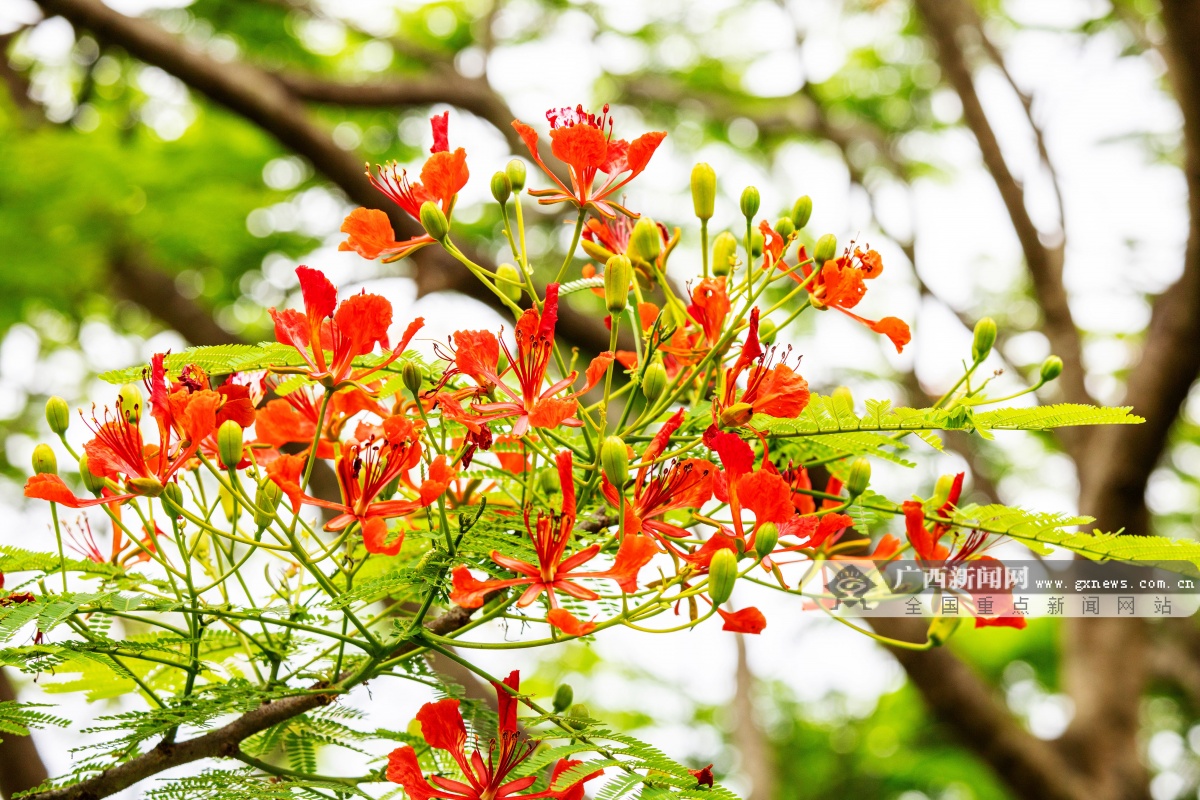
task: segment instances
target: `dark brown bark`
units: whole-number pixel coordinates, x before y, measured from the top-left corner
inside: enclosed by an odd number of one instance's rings
[[[406,107],[446,103],[472,113],[488,122],[502,134],[514,152],[523,153],[526,147],[511,124],[515,116],[501,96],[483,79],[462,77],[455,74],[437,74],[402,80],[381,80],[359,83],[347,83],[328,80],[314,75],[292,72],[281,72],[274,75],[295,97],[308,102],[349,107],[357,106],[376,107]]]
[[[961,40],[964,31],[971,30],[972,16],[964,0],[914,0],[914,4],[930,38],[934,44],[944,78],[956,92],[962,104],[964,121],[976,138],[984,165],[992,176],[1009,216],[1023,252],[1036,296],[1044,317],[1044,330],[1054,352],[1062,358],[1066,368],[1057,383],[1065,398],[1072,402],[1090,402],[1090,396],[1085,386],[1080,340],[1069,306],[1067,294],[1062,281],[1065,235],[1055,245],[1046,245],[1026,206],[1024,189],[1008,164],[976,90],[971,66]],[[1078,436],[1068,432],[1064,442],[1070,450]]]
[[[381,195],[366,178],[362,159],[340,148],[328,133],[309,116],[301,99],[290,92],[282,80],[258,68],[236,61],[218,62],[145,20],[126,16],[95,0],[38,0],[46,14],[61,15],[76,26],[90,30],[100,41],[124,48],[128,53],[173,75],[197,91],[253,123],[311,163],[315,170],[341,189],[353,203],[386,211],[398,237],[405,238],[422,232],[419,225]],[[460,291],[500,309],[502,304],[465,269],[440,248],[428,247],[414,256],[419,293],[440,290]],[[573,311],[565,302],[560,312],[558,331],[563,339],[591,353],[607,349],[608,337],[599,320]],[[489,268],[488,260],[463,248],[476,263]]]
[[[1001,699],[996,697],[980,676],[947,649],[920,651],[892,648],[892,652],[935,717],[954,732],[957,741],[973,750],[992,768],[1017,797],[1027,800],[1094,800],[1099,797],[1096,787],[1070,767],[1050,745],[1034,737],[1015,720]],[[894,639],[919,643],[925,640],[926,621],[904,618],[874,618],[871,622],[877,632]]]
[[[42,783],[48,776],[46,768],[31,737],[5,734],[0,744],[0,796],[6,799],[19,792],[26,791]],[[0,669],[0,703],[16,700],[16,695],[12,684],[6,672]]]
[[[176,331],[194,346],[246,343],[241,338],[218,325],[209,311],[178,292],[173,278],[163,270],[145,266],[142,260],[127,251],[114,255],[109,264],[116,293],[142,307],[154,317]]]
[[[1061,797],[1068,784],[1085,781],[1095,797],[1146,798],[1148,793],[1145,770],[1137,754],[1138,711],[1148,672],[1145,627],[1134,620],[1087,619],[1067,621],[1062,678],[1077,708],[1071,727],[1053,750],[1001,717],[980,728],[987,687],[944,651],[897,654],[911,679],[943,722],[961,731],[975,731],[963,740],[980,754],[1021,797]],[[1200,31],[1200,8],[1184,0],[1166,0],[1164,7],[1168,67],[1184,117],[1191,224],[1182,278],[1156,300],[1141,359],[1130,374],[1125,402],[1148,420],[1145,425],[1086,430],[1063,441],[1081,473],[1081,510],[1096,517],[1100,529],[1148,534],[1148,516],[1144,499],[1147,480],[1166,448],[1168,435],[1200,367],[1200,276],[1200,56],[1189,44]],[[978,140],[985,164],[994,178],[1022,245],[1052,345],[1068,364],[1064,394],[1071,400],[1087,401],[1078,360],[1078,334],[1070,317],[1061,280],[1061,248],[1045,246],[1024,207],[1023,191],[1006,164],[974,88],[972,73],[960,35],[972,22],[972,12],[962,0],[914,0],[936,49],[945,77],[963,102],[964,120]],[[990,729],[1009,731],[999,739],[1007,745],[995,750]],[[1051,769],[1030,769],[1035,757],[1051,764]]]
[[[754,706],[755,677],[749,665],[744,634],[736,634],[734,638],[737,656],[735,674],[735,693],[732,706],[733,726],[733,739],[739,755],[741,773],[750,779],[751,789],[746,800],[772,800],[776,795],[777,773],[770,741],[760,724]]]

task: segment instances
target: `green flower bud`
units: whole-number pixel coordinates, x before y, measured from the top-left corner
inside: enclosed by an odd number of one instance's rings
[[[420,392],[421,386],[424,378],[422,371],[418,365],[411,361],[405,361],[401,369],[401,376],[403,384],[410,393],[415,396]]]
[[[612,435],[605,438],[601,446],[600,455],[601,466],[604,475],[612,485],[618,488],[624,487],[629,479],[629,458],[627,446],[620,437]]]
[[[789,216],[785,216],[778,219],[774,225],[774,230],[785,240],[793,234],[796,229],[794,224]]]
[[[538,477],[541,490],[547,495],[551,495],[559,492],[561,488],[557,471],[551,468],[541,470]]]
[[[526,179],[526,165],[521,159],[512,159],[506,166],[505,173],[510,183],[512,191],[518,193],[524,188]]]
[[[927,631],[927,638],[935,646],[940,646],[946,643],[960,626],[961,621],[961,617],[943,617],[939,616],[934,618],[931,622]]]
[[[814,263],[818,269],[826,262],[835,258],[837,249],[837,240],[835,236],[831,234],[825,234],[818,239],[814,247],[813,254]]]
[[[512,184],[506,173],[502,172],[496,172],[491,179],[491,192],[496,201],[503,206],[508,202],[512,192]]]
[[[732,550],[722,549],[713,555],[709,568],[709,581],[708,588],[710,597],[715,605],[723,604],[730,598],[738,575],[738,568],[737,557]]]
[[[850,412],[853,412],[854,406],[854,401],[852,393],[848,386],[839,386],[833,391],[831,396],[838,401],[840,407]]]
[[[758,230],[754,230],[751,235],[751,253],[753,258],[758,258],[762,256],[765,241],[762,233]]]
[[[604,289],[606,306],[610,314],[617,315],[624,311],[628,303],[628,296],[633,267],[629,258],[622,255],[615,255],[605,264],[604,281]]]
[[[778,326],[772,319],[765,319],[760,322],[759,331],[759,339],[762,344],[768,346],[774,344],[778,331]]]
[[[235,420],[227,420],[220,425],[217,435],[218,453],[222,465],[227,469],[236,469],[242,458],[244,450],[243,443],[243,429]]]
[[[771,522],[766,522],[760,526],[755,534],[754,541],[754,546],[755,552],[760,559],[765,559],[772,553],[778,541],[779,535],[779,531],[777,525]]]
[[[130,492],[137,495],[147,497],[157,497],[161,495],[164,490],[163,484],[154,477],[140,477],[130,479],[125,483]]]
[[[129,383],[122,386],[119,391],[119,404],[122,415],[130,424],[136,425],[140,420],[143,400],[140,387],[135,383]]]
[[[803,229],[807,224],[811,217],[813,206],[812,199],[806,195],[799,198],[795,203],[792,209],[791,218],[794,225],[797,230]]]
[[[496,270],[497,282],[497,288],[510,299],[515,301],[520,299],[522,295],[521,275],[515,266],[510,263],[505,263],[498,266]]]
[[[698,163],[693,168],[691,175],[691,189],[695,215],[702,220],[708,220],[713,216],[716,190],[716,177],[713,169],[708,163]]]
[[[983,317],[975,324],[972,351],[973,358],[976,363],[983,361],[991,351],[997,336],[997,325],[991,317]]]
[[[570,707],[573,701],[573,688],[568,684],[564,683],[559,685],[553,698],[553,708],[554,712],[560,714]]]
[[[587,727],[587,722],[590,718],[590,709],[584,704],[577,703],[569,707],[566,721],[569,726],[576,730],[582,730]]]
[[[56,456],[52,448],[48,444],[40,443],[34,449],[32,455],[32,465],[34,474],[52,474],[57,475],[58,469]]]
[[[648,401],[652,403],[658,400],[666,389],[668,378],[665,367],[660,359],[656,358],[647,366],[642,378],[641,391]]]
[[[614,256],[615,254],[600,244],[584,238],[578,242],[586,254],[600,263],[606,263],[608,259]]]
[[[164,509],[170,517],[181,517],[184,506],[184,497],[182,489],[178,483],[171,481],[164,488],[160,500]]]
[[[740,199],[740,208],[744,217],[751,219],[757,214],[760,206],[760,194],[757,187],[749,186],[744,189]]]
[[[744,402],[737,402],[724,409],[720,415],[719,420],[722,427],[738,427],[749,422],[754,415],[754,411],[751,404]]]
[[[45,414],[48,425],[55,434],[62,435],[67,431],[70,421],[70,410],[66,401],[62,397],[52,396],[46,403]]]
[[[274,515],[280,504],[283,493],[281,488],[275,481],[268,479],[258,485],[254,501],[256,507],[255,516],[255,523],[261,530],[270,525]]]
[[[436,241],[442,242],[447,236],[449,231],[449,223],[442,209],[434,201],[426,201],[421,205],[419,214],[421,223],[426,232]]]
[[[713,244],[712,265],[713,274],[718,277],[730,275],[737,263],[737,254],[738,242],[731,232],[726,231],[719,234],[715,239]]]
[[[223,483],[219,488],[219,499],[224,515],[228,522],[232,523],[236,515],[237,507],[235,498],[229,489]]]
[[[627,253],[631,260],[652,263],[656,260],[662,250],[662,238],[660,230],[657,224],[647,216],[643,215],[639,218],[630,235]]]
[[[84,455],[79,458],[79,471],[82,483],[89,492],[95,495],[99,494],[104,485],[103,478],[92,473],[88,465],[88,457]]]
[[[1040,370],[1040,378],[1042,383],[1047,383],[1054,380],[1062,373],[1064,366],[1062,359],[1055,355],[1051,355],[1042,364]]]
[[[848,492],[851,497],[857,497],[863,493],[869,485],[871,476],[871,463],[865,458],[859,457],[852,464],[849,477],[846,486]]]
[[[931,500],[935,508],[941,508],[948,501],[950,493],[953,487],[954,477],[950,475],[942,475],[938,479],[935,485],[934,493]]]

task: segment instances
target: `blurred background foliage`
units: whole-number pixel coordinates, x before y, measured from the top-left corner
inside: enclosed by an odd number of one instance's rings
[[[1002,330],[996,365],[1016,387],[1054,346],[1010,218],[982,164],[921,12],[939,6],[930,0],[595,2],[528,0],[339,3],[316,0],[125,1],[110,6],[187,44],[214,69],[246,64],[288,89],[333,146],[361,161],[420,162],[430,112],[452,108],[451,142],[469,142],[474,179],[454,220],[491,257],[503,252],[495,208],[486,204],[486,176],[510,157],[513,112],[538,125],[549,105],[613,103],[618,136],[665,128],[669,145],[633,192],[640,208],[670,224],[691,224],[685,177],[694,160],[711,160],[721,176],[720,216],[730,221],[743,185],[759,184],[767,217],[782,215],[800,193],[817,201],[811,232],[868,240],[885,254],[891,283],[876,305],[915,322],[914,354],[897,358],[849,327],[821,329],[826,361],[805,351],[818,334],[807,320],[795,340],[812,383],[922,406],[946,387],[978,316],[993,315]],[[353,190],[313,167],[313,154],[297,151],[167,65],[132,57],[123,35],[47,18],[31,0],[11,1],[0,12],[0,403],[4,512],[14,525],[34,524],[18,498],[32,443],[47,434],[40,410],[51,393],[81,405],[107,397],[92,376],[170,346],[270,336],[265,307],[288,302],[301,259],[355,284],[398,275],[416,280],[414,292],[458,285],[437,262],[380,266],[334,251]],[[1049,252],[1068,234],[1083,243],[1066,249],[1066,289],[1076,294],[1086,389],[1103,402],[1118,401],[1145,334],[1150,298],[1179,276],[1184,237],[1181,125],[1163,62],[1163,20],[1150,0],[1072,0],[1050,9],[1034,0],[966,0],[959,31],[996,129]],[[616,653],[575,646],[540,665],[538,682],[575,682],[593,712],[716,768],[751,798],[999,798],[1019,795],[954,727],[939,726],[918,691],[880,649],[868,661],[884,677],[864,687],[831,681],[806,652],[806,637],[726,651],[713,663],[731,668],[723,690],[703,693]],[[1153,633],[1169,649],[1149,658],[1152,679],[1132,738],[1155,800],[1194,795],[1200,782],[1196,634],[1191,622]],[[1040,621],[1025,632],[965,633],[953,645],[1025,729],[1044,741],[1063,734],[1074,709],[1062,676],[1062,625]],[[891,480],[901,494],[924,489],[940,471],[968,470],[972,498],[1071,509],[1079,484],[1075,466],[1054,437],[1005,439],[990,448],[954,434],[951,454]],[[1193,396],[1149,482],[1150,531],[1191,537],[1200,511],[1200,414]],[[532,212],[531,252],[545,261],[569,232],[556,214]],[[816,621],[822,648],[836,650],[845,640]],[[436,308],[449,317],[469,313],[462,298]],[[1082,83],[1081,111],[1061,99]],[[685,240],[678,261],[695,260],[697,243]],[[1134,77],[1106,88],[1093,83],[1129,73]],[[1126,116],[1119,132],[1096,122]]]

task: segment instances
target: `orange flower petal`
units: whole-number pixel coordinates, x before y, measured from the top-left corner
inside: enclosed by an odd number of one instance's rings
[[[873,331],[887,336],[896,348],[897,353],[901,353],[903,349],[911,340],[911,333],[907,323],[895,317],[886,317],[867,326]]]
[[[361,207],[351,212],[345,219],[340,229],[344,233],[348,234],[348,239],[339,244],[339,251],[354,251],[366,259],[373,260],[384,254],[392,254],[403,248],[402,244],[396,241],[394,232],[387,214],[380,210]]]
[[[597,627],[595,623],[581,621],[564,609],[558,608],[550,611],[547,615],[547,622],[553,627],[571,636],[582,636],[592,632]]]
[[[766,627],[766,620],[762,613],[755,607],[748,607],[739,611],[733,612],[727,612],[720,608],[716,609],[723,619],[724,623],[722,630],[739,633],[758,634]]]

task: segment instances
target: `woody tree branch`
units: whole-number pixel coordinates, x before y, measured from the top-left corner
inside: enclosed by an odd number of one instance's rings
[[[1010,167],[977,91],[971,64],[963,44],[965,33],[977,29],[972,24],[973,17],[963,0],[913,0],[933,46],[944,78],[961,100],[964,121],[976,139],[982,159],[1000,194],[1023,252],[1035,294],[1043,313],[1046,334],[1054,352],[1062,358],[1066,368],[1058,383],[1066,399],[1072,402],[1091,402],[1090,395],[1085,386],[1079,333],[1073,320],[1063,279],[1063,269],[1066,237],[1063,230],[1042,232],[1035,223],[1027,208],[1025,189]],[[1064,445],[1078,457],[1081,437],[1069,433],[1064,439]],[[1046,244],[1046,238],[1057,238],[1056,244]]]
[[[1073,724],[1056,749],[1062,760],[1057,776],[1086,777],[1098,797],[1148,797],[1145,771],[1137,756],[1138,705],[1144,682],[1144,650],[1141,626],[1115,620],[1069,620],[1064,658],[1064,679],[1077,706]],[[1048,245],[1026,208],[1024,189],[1009,167],[977,92],[965,38],[982,33],[978,18],[963,0],[913,0],[933,46],[945,79],[961,99],[964,121],[977,140],[983,161],[1001,196],[1022,249],[1051,345],[1067,365],[1059,385],[1068,400],[1087,403],[1090,399],[1084,383],[1079,334],[1072,319],[1062,278],[1065,232],[1058,232],[1058,244]],[[1095,458],[1088,455],[1097,438],[1081,429],[1060,438],[1078,466],[1083,486],[1082,507],[1108,529],[1122,528],[1121,520],[1143,508],[1144,478],[1129,505],[1102,509],[1092,504],[1097,484],[1085,473]],[[922,680],[938,670],[933,654],[917,654],[902,661],[915,685],[926,684],[925,699],[934,709],[942,708],[944,721],[962,726],[970,721],[951,719],[957,707],[944,704],[941,684]],[[975,748],[1011,786],[1014,769],[987,750]],[[1026,789],[1021,796],[1053,796],[1054,784],[1046,784],[1037,795]],[[1048,162],[1044,147],[1039,144],[1041,156]]]
[[[336,700],[338,693],[321,691],[324,687],[317,685],[308,692],[265,703],[217,729],[188,740],[172,743],[165,740],[152,750],[76,784],[32,795],[29,800],[99,800],[112,795],[169,769],[210,758],[233,758],[239,755],[241,742],[254,735],[295,717],[326,705]],[[466,625],[471,616],[472,611],[455,607],[424,626],[433,633],[444,636]],[[394,658],[415,650],[416,644],[406,643],[388,656]],[[342,676],[343,681],[349,677],[347,673]]]
[[[1081,508],[1095,517],[1103,529],[1145,534],[1150,526],[1144,498],[1147,479],[1166,448],[1169,431],[1200,369],[1200,355],[1192,344],[1200,335],[1200,60],[1186,44],[1200,32],[1200,9],[1186,2],[1163,3],[1168,68],[1184,118],[1190,226],[1182,277],[1156,301],[1142,356],[1130,375],[1125,401],[1149,421],[1125,431],[1094,430],[1067,445],[1081,472]],[[1076,706],[1074,721],[1056,749],[1067,759],[1068,770],[1091,777],[1099,797],[1148,797],[1145,772],[1137,756],[1138,709],[1147,674],[1145,631],[1137,622],[1112,620],[1070,620],[1064,654],[1064,678]],[[1005,200],[1026,253],[1038,296],[1045,308],[1048,333],[1060,354],[1068,352],[1056,341],[1074,342],[1062,313],[1061,262],[1049,247],[1050,258],[1038,260],[1032,233],[1017,184],[1003,164],[1003,156],[983,114],[959,36],[962,29],[979,23],[959,0],[916,0],[947,78],[963,100],[965,120],[979,139],[984,158]],[[925,688],[926,701],[951,725],[969,724],[961,704],[946,703],[947,685],[925,679],[945,673],[940,654],[911,654],[902,659],[911,680]],[[1007,781],[1013,773],[1004,764],[982,753]],[[1068,398],[1079,389],[1067,385]]]
[[[1058,752],[1030,734],[1011,714],[1000,698],[988,688],[979,675],[947,649],[916,651],[894,648],[892,652],[937,719],[952,730],[960,741],[967,745],[995,770],[1017,797],[1027,800],[1092,800],[1099,797],[1095,785],[1071,767]],[[898,640],[918,642],[925,639],[925,623],[916,618],[872,618],[872,625],[879,633]]]
[[[754,695],[756,679],[749,663],[744,634],[735,634],[736,659],[735,678],[735,690],[732,706],[733,723],[732,728],[733,739],[739,755],[740,769],[752,786],[746,800],[769,800],[776,796],[777,782],[777,770],[774,764],[769,740],[760,723],[754,705]]]
[[[457,74],[432,73],[424,76],[399,80],[378,80],[360,83],[343,83],[304,73],[282,71],[272,73],[294,97],[307,102],[348,107],[405,107],[447,103],[484,119],[503,135],[513,152],[523,151],[524,144],[511,125],[515,115],[501,96],[483,78],[467,78]]]
[[[62,16],[76,26],[90,30],[101,41],[124,48],[131,55],[168,72],[214,102],[224,106],[262,129],[288,148],[309,160],[315,170],[341,189],[351,201],[368,207],[384,207],[399,238],[421,233],[419,225],[391,203],[384,203],[364,173],[362,160],[339,147],[326,130],[310,117],[301,99],[290,92],[285,83],[268,72],[240,61],[217,62],[146,20],[126,16],[95,0],[38,0],[45,13]],[[438,248],[425,248],[413,257],[419,293],[446,290],[459,291],[500,309],[499,301],[460,265]],[[567,303],[560,308],[558,331],[564,339],[594,353],[607,349],[607,333],[590,318],[573,311]],[[478,254],[463,247],[469,258],[486,267],[493,266]]]
[[[1146,482],[1167,448],[1170,431],[1200,371],[1200,353],[1194,344],[1200,339],[1200,57],[1193,44],[1200,31],[1200,9],[1195,3],[1164,0],[1162,7],[1165,36],[1164,51],[1170,80],[1183,117],[1184,175],[1188,188],[1189,228],[1181,277],[1156,299],[1142,351],[1129,376],[1124,401],[1148,421],[1125,432],[1096,430],[1089,439],[1088,458],[1081,465],[1081,508],[1096,517],[1102,528],[1136,534],[1149,533],[1150,521],[1145,502]],[[1147,630],[1133,621],[1075,620],[1068,630],[1066,677],[1076,703],[1076,716],[1063,743],[1094,769],[1120,767],[1117,778],[1131,781],[1139,774],[1133,748],[1138,719],[1138,702],[1148,675]],[[1128,730],[1124,741],[1102,741],[1100,748],[1088,731]]]

